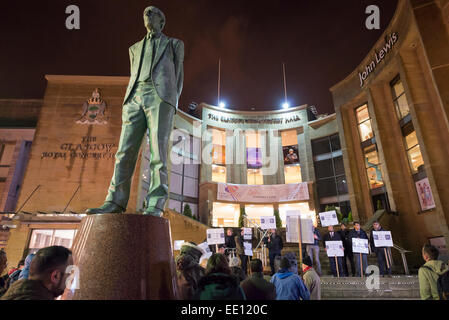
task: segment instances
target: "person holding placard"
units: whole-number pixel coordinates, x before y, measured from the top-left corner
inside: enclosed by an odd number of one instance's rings
[[[264,238],[264,242],[267,247],[269,251],[269,258],[271,271],[271,275],[275,275],[275,261],[276,257],[281,255],[281,252],[283,248],[283,240],[278,234],[276,229],[271,229],[269,234],[268,236]]]
[[[344,250],[343,267],[344,273],[346,277],[349,277],[349,270],[347,264],[347,260],[351,261],[350,262],[351,268],[351,273],[354,278],[355,274],[355,268],[353,255],[352,248],[352,242],[350,238],[349,237],[349,232],[350,232],[347,228],[345,223],[340,223],[340,229],[338,232],[343,242]]]
[[[241,262],[241,267],[245,275],[247,274],[247,256],[245,255],[244,240],[244,228],[241,229],[241,234],[236,236],[235,237],[236,248],[236,252]]]
[[[388,231],[383,229],[378,221],[373,222],[373,228],[370,233],[370,246],[372,252],[376,253],[377,260],[381,276],[385,276],[386,273],[390,277],[392,273],[392,266],[391,251],[389,247],[375,247],[374,236],[373,231]]]
[[[235,237],[231,228],[228,228],[226,232],[225,239],[226,255],[229,256],[232,252],[232,251],[236,249]]]
[[[333,257],[328,255],[331,271],[334,277],[340,277],[344,276],[344,274],[342,257]],[[332,225],[328,226],[328,232],[323,238],[325,245],[326,252],[327,250],[326,242],[329,241],[342,241],[341,237],[340,237],[339,233],[335,232],[333,226]]]
[[[367,258],[368,254],[364,253],[356,253],[354,252],[355,259],[355,263],[358,277],[365,275],[366,272],[365,272],[368,265],[368,260]],[[361,227],[359,222],[354,222],[354,229],[350,231],[349,236],[351,240],[355,238],[368,240],[368,237],[366,233]]]
[[[316,265],[316,270],[320,276],[321,274],[321,266],[319,258],[319,253],[320,249],[319,247],[319,243],[322,239],[321,235],[318,229],[317,228],[317,224],[318,223],[314,222],[314,232],[313,230],[314,236],[314,244],[308,244],[306,245],[306,249],[307,253],[312,260],[312,264],[314,261]]]

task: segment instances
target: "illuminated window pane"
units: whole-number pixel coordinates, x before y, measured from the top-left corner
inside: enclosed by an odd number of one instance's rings
[[[303,202],[299,203],[279,204],[279,215],[281,219],[282,222],[282,226],[285,227],[286,225],[286,218],[288,211],[299,211],[302,219],[312,219],[315,224],[316,222],[316,215],[315,210],[311,210],[309,206],[308,202]]]
[[[213,182],[217,182],[226,183],[226,166],[212,165],[212,180]]]
[[[300,165],[288,165],[290,166],[285,166],[284,169],[285,183],[287,184],[294,183],[298,183],[302,182],[301,169]]]
[[[293,130],[289,130],[283,131],[281,132],[282,146],[291,146],[296,145],[298,144],[297,135],[297,130],[295,129]]]
[[[217,164],[225,164],[225,146],[223,145],[213,145],[212,154],[212,163]]]
[[[34,229],[31,235],[29,247],[29,252],[34,253],[38,250],[42,248],[50,246],[55,245],[63,246],[69,249],[71,248],[76,232],[76,229]]]
[[[365,159],[365,164],[367,168],[375,165],[379,165],[380,163],[377,151],[374,144],[371,146],[364,149]]]
[[[357,107],[356,113],[357,119],[357,123],[359,124],[369,119],[371,119],[370,118],[367,105],[365,105],[358,108]]]
[[[371,122],[371,120],[368,120],[358,125],[361,141],[365,141],[369,139],[373,138],[374,134],[373,133]]]
[[[395,102],[398,114],[399,119],[402,119],[410,113],[409,106],[405,94],[404,94],[398,98],[396,102]]]
[[[414,172],[417,172],[419,167],[424,164],[423,158],[420,150],[420,146],[418,145],[417,145],[416,146],[407,151],[411,167]]]
[[[245,205],[245,213],[247,217],[259,225],[260,225],[260,218],[266,216],[273,216],[274,214],[274,209],[272,205]]]
[[[402,94],[403,94],[405,90],[404,89],[403,85],[401,81],[400,81],[393,85],[393,95],[394,99],[395,99],[401,95]]]
[[[230,204],[217,202],[213,202],[212,215],[212,227],[238,227],[238,221],[240,213],[240,208],[239,204]]]
[[[261,136],[260,132],[253,132],[247,131],[246,133],[245,131],[246,141],[246,147],[249,148],[261,148]]]
[[[383,186],[384,184],[382,180],[382,173],[381,166],[379,165],[375,166],[374,166],[367,168],[367,173],[370,186],[371,189],[375,189]]]
[[[263,177],[262,170],[260,169],[247,169],[247,184],[250,185],[263,185]]]
[[[415,146],[418,145],[418,141],[416,133],[416,131],[414,131],[405,137],[406,141],[407,150],[410,149]]]

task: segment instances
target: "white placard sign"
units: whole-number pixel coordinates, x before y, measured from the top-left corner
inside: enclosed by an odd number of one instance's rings
[[[246,242],[242,243],[244,244],[244,252],[246,256],[253,256],[252,245],[252,243],[250,242]]]
[[[334,210],[335,211],[331,211],[319,213],[321,224],[324,227],[338,225],[339,223],[336,211]]]
[[[182,244],[186,241],[182,240],[175,240],[174,243],[174,250],[181,250]]]
[[[326,241],[325,244],[326,248],[326,252],[329,258],[330,257],[344,257],[343,241]]]
[[[395,246],[393,244],[392,236],[390,231],[373,231],[373,238],[375,247],[391,247]]]
[[[225,243],[224,230],[223,228],[218,228],[214,229],[207,229],[207,241],[208,245],[223,244]]]
[[[198,247],[204,252],[202,253],[207,253],[211,252],[209,246],[207,242],[204,242],[198,245]]]
[[[287,215],[286,232],[286,241],[290,243],[299,243],[299,235],[298,231],[299,227],[298,219],[301,217],[297,215]],[[314,244],[314,236],[313,229],[314,231],[313,223],[312,219],[301,219],[301,242],[305,244]]]
[[[206,260],[210,258],[213,253],[211,252],[206,252],[208,253],[204,253],[201,257],[199,263],[200,263],[204,260]]]
[[[369,254],[368,240],[366,239],[352,238],[352,245],[353,253],[358,253]]]
[[[252,238],[252,228],[243,228],[244,230],[244,240],[251,240]]]
[[[260,226],[261,230],[276,229],[276,220],[274,216],[264,216],[260,218],[261,223]]]

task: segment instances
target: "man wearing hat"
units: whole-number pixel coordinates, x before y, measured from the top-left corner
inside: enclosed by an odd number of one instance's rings
[[[308,255],[304,256],[302,263],[303,277],[304,283],[310,293],[310,300],[321,300],[321,282],[318,273],[314,270],[312,261],[310,257]]]

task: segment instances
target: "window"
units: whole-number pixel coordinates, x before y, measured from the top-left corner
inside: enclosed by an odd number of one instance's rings
[[[247,184],[250,185],[263,185],[263,178],[262,169],[247,169]]]
[[[393,100],[398,117],[399,121],[405,118],[410,112],[409,106],[407,100],[405,93],[404,87],[401,80],[399,76],[397,76],[390,84],[392,92]]]
[[[213,146],[212,151],[212,182],[221,182],[226,183],[226,130],[211,129],[212,131],[212,142]]]
[[[224,166],[216,165],[212,165],[212,181],[215,182],[222,183],[226,183],[226,167]]]
[[[375,189],[383,186],[384,185],[382,177],[381,164],[378,155],[377,148],[375,144],[372,145],[364,149],[365,165],[370,186],[371,189]]]
[[[405,144],[406,152],[408,157],[411,170],[413,174],[417,173],[421,169],[420,167],[424,165],[424,163],[417,136],[413,126],[413,122],[409,122],[402,127],[402,132],[405,140]]]
[[[63,246],[70,249],[76,233],[76,229],[33,229],[32,232],[28,249],[29,249],[29,253],[35,253],[40,249],[46,247],[56,245]]]
[[[315,172],[317,188],[317,193],[321,204],[325,205],[329,203],[339,206],[339,202],[342,203],[348,198],[348,189],[346,179],[340,142],[338,134],[334,134],[334,135],[312,140],[312,150],[314,161]]]
[[[356,115],[359,133],[360,134],[360,138],[362,142],[370,139],[374,136],[372,128],[371,120],[369,115],[368,108],[367,104],[364,105],[356,109]]]
[[[260,132],[252,131],[245,132],[246,140],[247,166],[247,185],[263,185],[262,162],[262,144],[261,142],[262,136]]]
[[[302,182],[301,168],[300,163],[298,146],[297,133],[297,129],[281,131],[281,137],[283,150],[284,166],[284,175],[286,184],[293,183],[298,183]]]
[[[230,204],[217,202],[213,202],[212,215],[212,227],[238,227],[238,222],[240,214],[240,208],[239,204]]]

